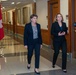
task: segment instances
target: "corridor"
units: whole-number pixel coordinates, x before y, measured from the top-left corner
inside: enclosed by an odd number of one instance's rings
[[[23,43],[21,41],[20,42],[16,36],[16,39],[14,35],[7,32],[6,34],[5,32],[6,36],[4,38],[0,43],[0,75],[35,75],[34,70],[34,56],[32,59],[31,69],[29,71],[27,68],[27,51],[24,47]],[[41,50],[40,65],[40,69],[41,75],[76,75],[76,71],[75,73],[76,68],[74,67],[76,67],[75,62],[76,64],[76,60],[67,60],[71,62],[69,62],[67,67],[68,67],[67,69],[68,73],[66,74],[62,72],[61,67],[61,59],[60,55],[59,58],[57,62],[56,68],[52,68],[52,58],[53,50],[50,49],[43,46],[43,48]],[[47,56],[44,57],[44,55],[47,55]],[[45,53],[48,53],[48,55],[47,54]]]
[[[24,46],[23,39],[24,35],[24,31],[25,27],[27,24],[28,23],[32,24],[32,20],[31,15],[33,14],[39,16],[35,18],[37,18],[37,22],[36,21],[35,24],[36,26],[36,23],[40,24],[39,28],[42,28],[40,29],[39,30],[40,36],[39,36],[41,40],[37,42],[41,42],[42,47],[40,51],[40,65],[39,69],[40,71],[40,75],[76,75],[76,13],[76,0],[0,0],[0,29],[3,31],[0,31],[0,38],[1,36],[0,43],[0,75],[38,75],[34,72],[34,68],[35,58],[33,54],[33,56],[30,70],[27,69],[27,50]],[[56,67],[54,69],[52,66],[53,55],[54,51],[53,40],[53,35],[51,35],[51,31],[53,28],[51,28],[53,23],[56,22],[57,21],[57,17],[55,16],[59,13],[63,14],[62,15],[61,20],[61,25],[62,23],[62,22],[66,24],[66,28],[62,28],[61,27],[61,32],[58,27],[53,30],[57,29],[57,30],[55,33],[58,32],[60,31],[61,34],[62,34],[62,29],[64,33],[66,32],[67,34],[68,35],[64,35],[67,43],[67,48],[63,50],[64,49],[61,49],[59,55],[56,63]],[[67,73],[64,73],[62,70],[62,55],[64,50],[67,50]],[[32,33],[31,29],[28,27],[26,35],[27,34]],[[56,44],[59,44],[58,38],[56,36],[58,43]],[[34,31],[37,33],[37,30]],[[27,45],[28,44],[24,45],[27,46]],[[29,33],[28,30],[30,31]],[[56,21],[55,20],[56,17]],[[66,31],[64,30],[66,29]],[[58,33],[57,34],[58,37]],[[28,40],[27,38],[26,40]],[[36,37],[37,39],[37,36]],[[33,53],[34,55],[34,52]]]

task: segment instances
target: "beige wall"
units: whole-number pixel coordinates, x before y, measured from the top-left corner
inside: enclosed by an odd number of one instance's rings
[[[36,11],[39,18],[38,21],[41,25],[42,30],[43,29],[47,29],[48,21],[46,17],[47,17],[48,13],[48,8],[47,1],[49,0],[37,0],[36,4],[37,2],[36,7],[37,5],[36,9],[37,7]],[[65,23],[66,21],[67,25],[68,27],[68,20],[66,19],[66,15],[68,15],[68,0],[60,0],[60,12],[63,16],[64,20]]]
[[[47,18],[48,14],[48,5],[47,1],[49,0],[37,0],[36,5],[36,11],[39,18],[38,19],[38,23],[42,24],[41,25],[41,28],[44,29],[48,30],[47,29],[48,22]],[[62,14],[64,18],[64,20],[67,24],[68,27],[68,20],[66,19],[66,15],[68,15],[68,0],[60,0],[60,11]],[[28,4],[30,5],[26,5],[22,7],[18,7],[22,10],[21,11],[23,11],[23,7],[27,7],[25,6],[29,7],[29,10],[31,10],[31,12],[28,13],[30,13],[29,18],[32,13],[32,5],[33,4]],[[10,12],[10,20],[12,24],[12,11],[14,10],[11,10],[7,12]],[[23,15],[22,14],[24,13],[21,12],[21,25],[23,25]]]
[[[38,17],[38,21],[41,25],[42,30],[43,29],[47,29],[48,22],[47,18],[48,12],[48,7],[47,0],[37,0],[36,5],[36,11],[39,18]]]
[[[30,16],[33,12],[32,11],[32,4],[27,4],[29,5],[26,5],[22,7],[16,8],[16,9],[20,9],[21,11],[21,24],[20,25],[24,26],[26,24],[23,24],[23,9],[24,7],[28,7],[29,8],[28,13],[29,11],[28,15],[29,19],[28,17],[28,21],[30,21]],[[13,23],[12,16],[12,11],[16,10],[14,9],[12,9],[11,10],[3,12],[4,13],[9,12],[10,18],[11,25],[12,23],[13,25],[12,21]],[[6,16],[5,17],[6,19]]]
[[[68,19],[66,19],[66,15],[68,15],[68,0],[60,0],[60,11],[63,16],[64,19],[64,23],[65,21],[67,23],[67,27],[68,27]]]

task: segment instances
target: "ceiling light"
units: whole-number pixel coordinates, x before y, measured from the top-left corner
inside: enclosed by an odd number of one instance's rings
[[[15,2],[10,3],[13,4],[15,4]]]
[[[1,7],[1,10],[4,10],[5,8],[6,7]]]
[[[5,9],[5,7],[3,7],[1,8]]]
[[[33,2],[36,2],[36,0],[33,0]]]
[[[0,0],[1,1],[8,1],[6,0]]]
[[[22,2],[17,2],[17,4],[20,4]]]
[[[5,7],[2,7],[2,9],[5,9]]]

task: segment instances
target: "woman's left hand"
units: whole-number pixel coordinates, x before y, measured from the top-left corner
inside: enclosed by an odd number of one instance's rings
[[[42,48],[42,45],[39,47]]]
[[[62,35],[65,35],[65,32],[62,32]]]

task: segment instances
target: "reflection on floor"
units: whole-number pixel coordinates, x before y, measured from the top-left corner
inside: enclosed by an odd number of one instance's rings
[[[31,69],[29,70],[28,71],[26,67],[27,65],[27,51],[22,44],[19,44],[21,43],[17,41],[8,36],[4,36],[6,37],[1,41],[1,45],[0,46],[1,46],[0,53],[1,51],[0,65],[0,72],[1,70],[0,75],[6,75],[4,74],[8,75],[12,74],[25,73],[34,72],[34,56],[33,56]],[[60,69],[60,67],[56,66],[56,68],[54,69],[51,67],[52,63],[46,59],[41,56],[41,57],[40,61],[41,59],[40,66],[40,71],[44,71],[53,70]]]
[[[13,37],[9,36],[5,36],[3,40],[1,41],[0,42],[0,75],[36,75],[34,72],[34,56],[33,56],[31,65],[31,69],[29,71],[26,66],[27,66],[27,51],[24,47],[22,43],[20,43],[17,39],[16,41]],[[76,60],[70,61],[72,60],[68,60],[69,64],[68,62],[68,73],[66,74],[63,73],[61,69],[61,64],[60,66],[61,62],[61,59],[59,59],[57,63],[56,68],[52,68],[52,64],[51,61],[52,57],[48,57],[49,55],[50,54],[52,55],[53,53],[52,52],[50,53],[48,52],[48,56],[44,50],[40,50],[43,52],[41,52],[40,65],[40,69],[41,75],[76,75],[75,70],[76,68],[75,63],[76,65]],[[45,57],[47,58],[46,60],[43,56],[46,55]]]
[[[31,68],[29,71],[26,66],[27,66],[26,56],[17,56],[19,57],[15,56],[17,57],[7,57],[9,58],[5,57],[4,58],[0,60],[1,64],[1,73],[0,71],[1,74],[0,75],[6,75],[4,74],[9,75],[7,74],[11,75],[9,74],[14,74],[27,73],[34,72],[34,60],[33,62],[34,58],[33,57]],[[41,62],[39,63],[41,63],[40,67],[40,71],[56,70],[61,68],[57,66],[56,67],[55,69],[51,68],[51,62],[50,62],[44,58],[42,56],[41,58]],[[47,63],[44,63],[45,62]],[[4,72],[3,73],[3,71],[4,71]]]

